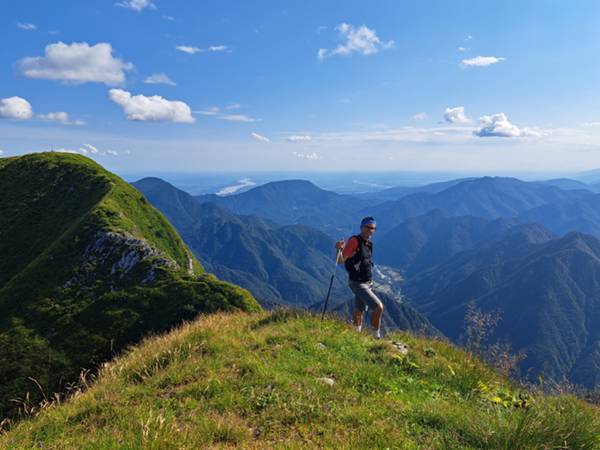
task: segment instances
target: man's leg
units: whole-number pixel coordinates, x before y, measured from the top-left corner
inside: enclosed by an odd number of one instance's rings
[[[371,320],[371,323],[374,330],[380,330],[382,314],[383,312],[383,304],[380,303],[380,304],[373,309]]]
[[[357,331],[362,331],[363,318],[366,308],[366,304],[361,293],[360,287],[360,283],[350,281],[349,286],[355,295],[353,313],[353,323],[356,327]]]
[[[371,289],[371,284],[365,283],[360,285],[359,293],[364,303],[368,305],[372,309],[371,324],[374,331],[376,332],[376,336],[379,337],[382,316],[383,310],[383,304],[381,301]]]

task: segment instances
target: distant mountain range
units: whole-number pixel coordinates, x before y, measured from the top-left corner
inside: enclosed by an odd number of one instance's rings
[[[271,220],[279,224],[304,224],[320,230],[334,237],[342,236],[351,229],[356,227],[357,219],[356,212],[370,204],[369,200],[347,195],[339,194],[322,189],[310,182],[302,180],[287,180],[264,184],[239,194],[229,196],[203,195],[195,197],[200,203],[211,202],[225,207],[236,214],[247,215],[254,215]]]
[[[235,214],[211,202],[200,203],[192,196],[157,178],[146,178],[133,183],[175,226],[184,240],[203,263],[205,267],[223,279],[237,284],[251,291],[263,306],[290,305],[320,310],[334,269],[335,240],[316,229],[305,225],[278,225],[271,221],[253,216]],[[429,334],[439,334],[424,317],[408,304],[404,304],[399,291],[399,283],[382,274],[377,278],[378,293],[390,300],[385,323],[388,329],[397,328],[423,331]],[[331,308],[349,318],[348,307],[351,303],[352,294],[347,286],[347,274],[340,264],[332,291]]]
[[[554,232],[558,234],[564,234],[573,231],[577,231],[592,234],[600,238],[600,194],[588,195],[576,199],[546,204],[537,207],[523,212],[518,215],[518,218],[523,221],[537,222],[541,223]]]
[[[486,218],[514,217],[525,211],[545,204],[558,202],[571,201],[594,195],[589,190],[564,190],[554,186],[525,182],[514,178],[492,177],[483,177],[475,179],[463,181],[437,193],[417,193],[406,196],[396,201],[386,202],[360,210],[359,215],[371,214],[377,218],[381,228],[388,229],[397,225],[409,218],[424,214],[434,209],[442,209],[451,215],[468,215]]]
[[[268,183],[239,194],[227,196],[206,195],[195,197],[200,203],[210,202],[218,204],[237,214],[255,215],[280,224],[303,224],[316,228],[332,237],[336,238],[356,232],[360,218],[372,214],[378,221],[379,233],[383,234],[405,221],[438,209],[451,216],[471,216],[489,219],[502,218],[517,218],[522,221],[539,221],[554,230],[559,230],[560,226],[545,218],[543,207],[577,205],[581,208],[582,228],[567,226],[566,230],[592,232],[596,225],[596,219],[591,219],[591,223],[585,224],[588,215],[585,209],[593,206],[595,195],[586,185],[575,180],[563,179],[529,182],[507,177],[481,177],[457,179],[413,188],[394,188],[358,196],[341,195],[321,189],[307,181],[295,180]],[[539,212],[528,213],[535,208],[541,208]],[[573,224],[580,222],[573,219]]]

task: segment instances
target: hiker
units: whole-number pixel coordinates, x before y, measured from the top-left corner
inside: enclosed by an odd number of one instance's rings
[[[361,220],[360,234],[350,237],[345,245],[343,240],[336,242],[336,248],[342,251],[340,260],[344,263],[349,275],[349,286],[355,296],[355,301],[353,313],[353,322],[358,332],[362,330],[363,317],[368,305],[372,310],[371,323],[375,338],[381,338],[380,329],[383,310],[383,304],[373,291],[372,270],[372,257],[373,247],[371,239],[376,229],[376,220],[372,217],[366,217]]]

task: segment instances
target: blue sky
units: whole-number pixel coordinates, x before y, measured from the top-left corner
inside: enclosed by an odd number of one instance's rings
[[[517,171],[576,171],[600,167],[600,2],[530,1],[481,2],[477,1],[201,1],[153,0],[73,1],[21,0],[0,5],[0,148],[5,156],[49,149],[82,152],[116,171],[293,170],[311,171],[352,170],[476,171],[490,173]]]

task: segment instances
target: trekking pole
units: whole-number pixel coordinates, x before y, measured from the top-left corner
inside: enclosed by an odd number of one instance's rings
[[[333,272],[331,276],[330,282],[325,301],[322,314],[321,321],[323,321],[326,312],[329,299],[335,277],[337,270],[338,262],[340,257],[341,251],[341,249],[337,249],[335,263],[335,267]]]

